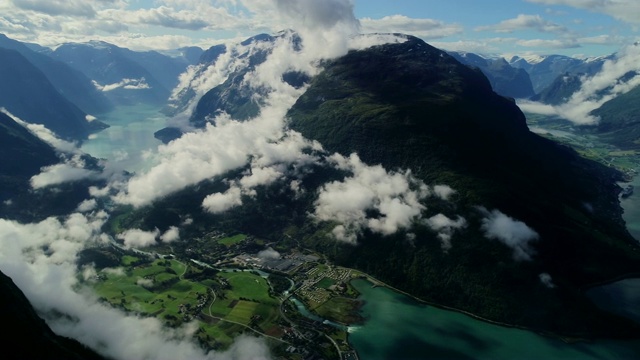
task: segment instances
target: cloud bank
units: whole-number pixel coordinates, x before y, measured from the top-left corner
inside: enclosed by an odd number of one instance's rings
[[[75,261],[79,251],[86,247],[105,243],[109,239],[99,231],[108,216],[103,212],[95,212],[87,215],[73,214],[61,220],[50,218],[38,223],[24,224],[0,219],[0,269],[13,279],[38,311],[45,316],[48,323],[56,333],[77,339],[105,356],[121,359],[175,359],[179,358],[200,359],[266,359],[270,357],[268,348],[262,339],[240,336],[228,351],[223,353],[206,353],[190,338],[196,328],[193,324],[177,329],[168,329],[156,318],[142,318],[132,315],[127,315],[114,308],[101,304],[91,290],[83,288],[78,282]],[[53,316],[54,312],[66,316]]]

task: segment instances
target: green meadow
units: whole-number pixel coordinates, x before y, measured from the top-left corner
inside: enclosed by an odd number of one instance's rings
[[[232,343],[233,338],[252,329],[265,333],[278,336],[283,333],[276,323],[279,318],[279,300],[270,296],[270,286],[264,278],[249,272],[221,272],[211,278],[200,281],[191,281],[181,276],[201,273],[198,269],[175,260],[155,260],[135,266],[131,264],[140,264],[140,258],[133,256],[124,256],[121,261],[122,267],[115,270],[103,270],[100,274],[100,280],[94,284],[97,294],[105,301],[117,307],[144,315],[157,317],[171,326],[179,326],[183,321],[195,318],[202,322],[197,336],[212,348],[224,348]],[[216,292],[215,301],[211,304],[213,288]],[[208,296],[206,303],[202,304],[202,296]],[[185,319],[185,313],[190,316]]]
[[[217,242],[228,247],[241,242],[247,238],[247,236],[243,234],[239,234],[237,235],[236,235],[220,239]]]

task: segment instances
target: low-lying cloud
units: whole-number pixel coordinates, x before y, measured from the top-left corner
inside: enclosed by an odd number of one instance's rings
[[[353,174],[342,181],[335,181],[324,185],[320,190],[313,215],[315,219],[323,221],[334,221],[340,223],[332,231],[333,236],[338,240],[350,243],[356,243],[358,235],[365,229],[385,235],[393,234],[402,228],[407,228],[416,220],[420,218],[422,211],[426,208],[421,203],[431,192],[425,184],[411,175],[410,171],[402,172],[389,172],[379,165],[375,166],[369,166],[363,163],[355,153],[347,158],[335,153],[329,160],[339,169],[347,171]],[[372,210],[377,215],[371,215]]]
[[[119,82],[105,85],[101,85],[97,82],[93,80],[93,85],[99,90],[103,92],[109,92],[118,89],[122,88],[128,90],[136,90],[151,89],[150,85],[146,82],[145,78],[133,79],[125,78]]]
[[[611,100],[640,86],[640,62],[637,61],[640,56],[640,46],[632,45],[623,49],[617,54],[615,59],[605,61],[600,72],[590,77],[583,76],[581,80],[581,87],[564,103],[557,105],[549,105],[537,102],[519,100],[518,104],[523,111],[528,112],[556,116],[570,121],[578,125],[596,125],[600,119],[592,114],[592,112]]]
[[[281,254],[277,251],[270,247],[266,249],[261,251],[257,254],[257,257],[264,260],[276,260],[281,258]]]
[[[543,273],[539,274],[539,279],[542,284],[548,288],[555,288],[556,286],[553,281],[551,275],[547,273]]]
[[[78,167],[68,163],[63,163],[49,166],[42,168],[40,173],[32,177],[30,180],[31,188],[38,189],[63,183],[77,181],[87,179],[96,179],[100,177],[100,173],[95,171],[85,169],[81,167]]]
[[[461,229],[467,226],[467,223],[465,219],[459,216],[455,220],[451,219],[443,214],[438,214],[425,220],[424,221],[427,226],[439,234],[437,235],[441,242],[442,249],[446,252],[451,249],[452,245],[451,240],[453,234],[456,230]]]
[[[197,326],[194,322],[178,329],[167,328],[157,319],[128,315],[115,308],[100,303],[92,291],[79,284],[75,261],[80,250],[88,246],[95,246],[110,241],[100,230],[107,218],[106,212],[95,212],[87,215],[72,214],[63,219],[50,218],[38,223],[26,224],[0,219],[0,270],[11,277],[56,333],[76,339],[105,356],[117,359],[177,359],[181,358],[196,359],[267,359],[271,356],[264,340],[241,335],[227,352],[205,352],[191,338]],[[85,269],[84,274],[90,277],[96,273]],[[124,274],[121,268],[110,272]],[[51,314],[62,314],[65,316],[55,316]]]
[[[486,217],[482,220],[482,229],[488,239],[497,240],[511,248],[513,251],[513,258],[517,261],[530,261],[535,253],[535,250],[531,247],[531,243],[539,239],[539,234],[528,226],[523,222],[512,218],[497,210],[492,210],[491,212],[481,207],[480,210]]]
[[[125,248],[141,248],[151,246],[156,244],[156,239],[160,233],[158,229],[156,229],[153,231],[146,231],[138,229],[130,229],[120,233],[116,236],[118,239],[123,240]]]

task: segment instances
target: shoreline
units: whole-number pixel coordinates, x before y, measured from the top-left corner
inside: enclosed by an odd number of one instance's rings
[[[356,269],[349,269],[362,275],[351,280],[361,279],[367,281],[374,287],[384,287],[399,294],[406,296],[419,304],[430,306],[443,310],[456,312],[486,323],[507,328],[517,329],[531,332],[543,336],[557,339],[567,344],[584,343],[593,343],[598,340],[608,340],[631,341],[633,339],[623,338],[587,338],[580,336],[563,335],[520,325],[506,323],[494,320],[488,319],[470,312],[452,307],[424,300],[385,283],[368,274],[362,272]],[[608,284],[627,279],[640,278],[640,273],[631,273],[602,283],[598,283],[591,285],[587,289]],[[346,339],[349,340],[349,332]],[[586,290],[579,289],[584,292]]]

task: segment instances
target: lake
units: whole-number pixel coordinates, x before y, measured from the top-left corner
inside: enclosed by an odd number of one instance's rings
[[[634,192],[630,197],[621,199],[621,204],[624,210],[623,218],[626,221],[629,232],[633,235],[635,239],[640,241],[640,176],[635,176],[633,180],[630,184],[634,186]],[[639,166],[635,168],[640,170],[640,163]]]
[[[568,344],[556,339],[542,336],[528,331],[489,324],[459,313],[421,304],[408,297],[384,287],[373,287],[367,280],[354,280],[352,283],[361,294],[361,298],[365,303],[362,309],[362,314],[367,320],[365,324],[351,329],[349,337],[350,342],[363,360],[388,359],[629,359],[636,358],[640,352],[640,342],[602,341],[591,344]]]
[[[153,137],[154,132],[166,126],[167,117],[161,113],[158,107],[146,105],[118,106],[114,111],[98,116],[99,120],[111,126],[103,131],[91,135],[82,145],[81,150],[97,158],[108,159],[111,168],[133,172],[148,169],[152,164],[145,155],[149,152],[155,152],[161,142]]]

